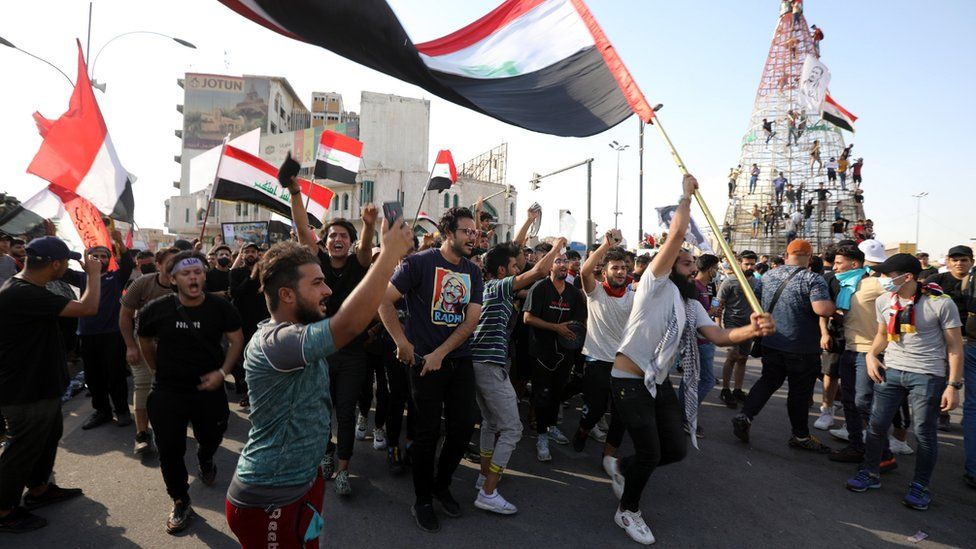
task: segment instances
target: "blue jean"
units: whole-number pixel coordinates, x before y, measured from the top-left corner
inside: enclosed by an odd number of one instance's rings
[[[976,343],[965,344],[965,359],[964,376],[965,398],[963,409],[963,419],[964,445],[966,457],[965,466],[966,473],[976,476]]]
[[[874,384],[874,395],[866,446],[864,466],[872,473],[879,474],[884,444],[888,437],[888,429],[906,394],[908,396],[913,418],[915,435],[918,443],[916,451],[915,468],[913,481],[923,486],[929,486],[937,458],[937,427],[941,398],[946,386],[945,377],[909,372],[893,368],[889,366],[885,371],[885,382]]]
[[[710,342],[698,344],[700,363],[700,371],[698,389],[698,401],[699,407],[709,393],[714,387],[716,383],[716,379],[714,373],[714,359],[716,351],[716,345]],[[684,391],[685,385],[683,379],[679,388],[679,400],[683,411],[684,408]]]
[[[758,180],[758,176],[751,176],[749,183],[749,192],[751,195],[754,191],[757,185]]]

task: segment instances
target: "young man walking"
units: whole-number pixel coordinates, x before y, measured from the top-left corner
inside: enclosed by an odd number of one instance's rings
[[[868,373],[875,385],[863,466],[856,476],[847,481],[847,489],[858,492],[880,487],[880,461],[888,427],[906,394],[911,405],[914,430],[918,444],[913,478],[903,502],[906,506],[918,510],[927,510],[932,498],[929,487],[938,454],[937,427],[939,411],[948,412],[957,406],[962,385],[963,347],[958,311],[951,299],[935,286],[923,287],[915,280],[921,270],[920,262],[910,254],[897,254],[872,269],[881,273],[880,283],[885,293],[876,300],[877,333],[867,358]]]
[[[722,388],[719,398],[730,408],[737,408],[738,404],[745,401],[746,396],[742,389],[747,361],[750,355],[752,341],[745,341],[728,349],[722,372]],[[719,308],[723,328],[732,329],[748,325],[751,317],[751,309],[744,292],[735,276],[724,279],[718,290]],[[738,259],[741,268],[754,292],[759,288],[759,281],[754,275],[754,269],[759,257],[754,251],[746,250],[739,254]]]
[[[449,517],[460,517],[460,506],[449,491],[451,479],[466,449],[474,427],[475,380],[469,340],[478,323],[482,307],[483,287],[481,271],[468,259],[480,234],[472,213],[466,208],[452,208],[445,212],[438,224],[444,239],[440,247],[428,249],[405,258],[393,275],[379,310],[381,320],[396,344],[398,360],[408,365],[412,396],[417,414],[415,439],[411,449],[415,498],[412,512],[419,527],[426,532],[437,532],[440,527],[432,502],[435,497]],[[406,330],[401,326],[394,304],[402,298],[406,300],[408,312]],[[440,434],[442,416],[446,421],[446,435],[435,472],[435,452]]]

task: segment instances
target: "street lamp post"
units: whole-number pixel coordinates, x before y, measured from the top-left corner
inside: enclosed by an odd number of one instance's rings
[[[532,190],[537,190],[541,180],[583,165],[587,165],[587,218],[586,222],[587,240],[587,250],[592,249],[594,238],[591,208],[592,202],[592,166],[593,158],[585,160],[549,173],[544,175],[534,173],[530,183]],[[569,239],[571,235],[564,235]]]
[[[614,229],[618,228],[618,218],[620,213],[619,208],[619,184],[620,162],[620,153],[630,147],[627,145],[620,145],[617,141],[613,141],[608,145],[617,152],[616,182],[615,189],[615,200],[614,223]]]
[[[146,34],[159,36],[170,39],[184,47],[196,49],[196,46],[188,41],[176,37],[153,31],[131,31],[114,36],[102,45],[96,54],[91,64],[90,75],[93,87],[98,89],[104,93],[106,88],[106,83],[99,83],[95,78],[95,70],[98,58],[102,52],[109,44],[118,39],[127,36],[137,34]]]
[[[916,212],[916,230],[915,239],[916,249],[920,248],[919,244],[920,214],[920,203],[922,198],[926,197],[930,193],[926,192],[921,192],[911,196],[916,199],[917,203]]]
[[[68,80],[69,84],[73,87],[74,83],[70,77],[61,69],[49,61],[20,48],[19,48],[4,38],[0,37],[0,45],[8,47],[21,52],[50,66],[60,73]]]

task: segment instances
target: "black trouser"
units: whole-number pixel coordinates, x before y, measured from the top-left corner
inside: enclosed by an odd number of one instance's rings
[[[375,381],[376,409],[374,423],[376,428],[383,428],[388,414],[387,409],[389,402],[389,392],[385,372],[384,362],[386,358],[386,353],[374,353],[366,352],[366,375],[358,403],[360,415],[367,417],[373,400],[374,386]]]
[[[642,379],[611,378],[612,397],[624,425],[634,444],[635,454],[622,460],[621,471],[625,478],[624,491],[620,501],[620,509],[628,511],[638,511],[641,495],[650,476],[657,467],[682,460],[687,453],[687,440],[682,426],[683,416],[676,393],[668,379],[656,386],[656,396],[652,397]]]
[[[580,428],[589,431],[595,426],[607,411],[609,402],[610,416],[610,426],[605,443],[617,449],[621,445],[625,429],[610,395],[611,391],[611,372],[613,364],[609,362],[599,361],[587,361],[585,367],[583,381],[583,406],[580,418]]]
[[[330,451],[336,447],[336,458],[340,460],[349,460],[352,455],[355,438],[356,416],[356,407],[367,375],[366,364],[366,352],[360,347],[344,348],[327,358],[330,380],[330,390],[333,403],[336,428],[336,442],[334,446],[330,441],[328,447]]]
[[[741,412],[751,419],[760,412],[770,397],[788,380],[787,410],[792,428],[792,434],[799,439],[809,436],[808,414],[809,404],[821,368],[820,353],[805,354],[787,353],[764,346],[762,360],[762,373],[760,378],[751,389]]]
[[[440,369],[420,376],[421,369],[418,365],[410,368],[409,378],[416,414],[416,434],[411,453],[416,504],[429,504],[432,500],[432,493],[449,488],[452,477],[468,445],[474,426],[471,403],[475,401],[475,381],[471,357],[443,359]],[[446,425],[446,432],[435,474],[435,455],[437,443],[440,437],[442,415]]]
[[[7,424],[7,446],[0,456],[0,510],[9,510],[19,505],[25,487],[34,488],[42,486],[47,483],[53,470],[59,442],[63,431],[62,415],[60,398],[52,398],[25,404],[2,405],[2,412]]]
[[[235,392],[245,397],[248,395],[248,386],[246,380],[246,373],[244,367],[244,358],[243,353],[234,366],[231,373],[234,377],[235,383]],[[245,346],[249,343],[256,330],[256,326],[245,328],[243,332]]]
[[[389,388],[389,399],[385,421],[388,446],[399,446],[403,421],[404,407],[407,411],[407,420],[406,439],[412,441],[414,438],[414,422],[416,416],[412,399],[410,397],[410,389],[408,379],[408,366],[395,359],[395,350],[390,350],[385,359],[385,368],[386,378]]]
[[[81,335],[81,352],[84,365],[85,381],[91,392],[92,407],[99,412],[111,414],[114,408],[116,414],[121,416],[130,414],[127,400],[128,392],[126,380],[125,350],[124,341],[120,332],[105,334]]]
[[[188,475],[185,461],[187,425],[191,426],[198,445],[197,454],[198,464],[210,465],[226,431],[229,411],[226,395],[222,388],[216,391],[202,391],[191,393],[179,393],[154,388],[148,399],[147,408],[158,448],[160,467],[168,495],[175,501],[188,501]]]
[[[553,365],[545,363],[534,357],[532,372],[532,404],[536,411],[536,426],[538,434],[547,434],[549,427],[557,425],[559,407],[565,394],[565,389],[569,381],[570,374],[574,364],[576,354],[568,352]]]

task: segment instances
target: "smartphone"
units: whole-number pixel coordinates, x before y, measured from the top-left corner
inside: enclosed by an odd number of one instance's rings
[[[622,234],[620,230],[618,229],[613,229],[609,232],[611,233],[611,238],[614,244],[618,244],[622,242]]]
[[[387,221],[388,227],[392,228],[395,221],[403,216],[402,204],[398,201],[391,201],[389,202],[384,202],[382,206],[384,215]]]

